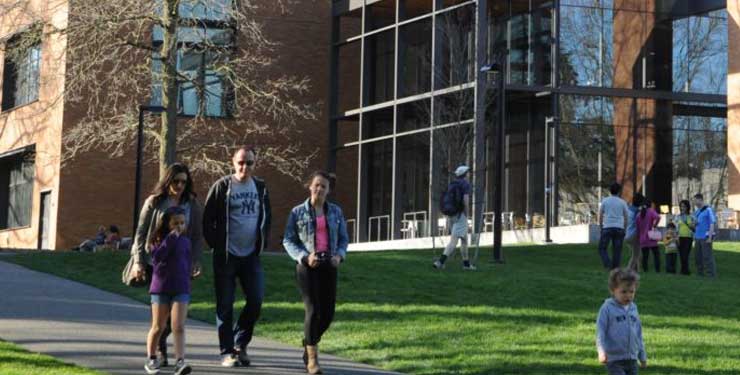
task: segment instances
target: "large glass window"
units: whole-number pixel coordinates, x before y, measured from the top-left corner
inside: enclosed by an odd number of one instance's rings
[[[508,103],[508,120],[506,124],[505,149],[505,166],[504,207],[510,218],[516,226],[539,226],[544,225],[544,189],[545,117],[549,110],[550,103],[549,98],[528,98],[519,100],[513,100]]]
[[[367,186],[366,198],[365,219],[364,223],[367,227],[367,240],[373,241],[391,240],[392,185],[393,159],[393,139],[363,144],[363,164],[367,171],[366,180],[363,186]]]
[[[338,46],[338,55],[337,82],[338,92],[336,93],[337,107],[337,115],[346,111],[359,108],[361,96],[360,94],[361,64],[361,42],[358,40],[353,42],[344,44]]]
[[[518,0],[506,2],[488,0],[490,21],[488,41],[489,55],[493,59],[494,52],[501,51],[505,48],[508,53],[507,66],[509,83],[532,85],[547,85],[551,83],[552,69],[552,46],[554,42],[553,25],[553,2],[546,0]]]
[[[673,91],[718,94],[726,95],[727,91],[727,50],[728,44],[727,13],[725,9],[698,16],[694,16],[673,20]]]
[[[363,134],[362,139],[369,139],[389,135],[393,133],[393,107],[388,107],[373,111],[364,113],[362,119],[362,128]]]
[[[429,152],[430,136],[429,132],[422,132],[397,138],[396,173],[396,218],[395,222],[398,229],[396,233],[402,238],[427,237],[427,227],[430,215],[428,208],[430,167],[429,158]]]
[[[607,187],[618,178],[616,171],[617,165],[617,154],[615,134],[615,127],[630,128],[627,124],[613,124],[613,104],[609,98],[586,96],[562,96],[560,102],[561,120],[558,145],[558,184],[559,202],[558,211],[559,217],[557,222],[561,225],[570,225],[596,222],[600,200],[608,194]]]
[[[180,114],[192,116],[229,117],[233,110],[233,93],[228,83],[228,78],[221,68],[226,64],[233,47],[233,31],[225,22],[215,22],[227,20],[231,11],[231,2],[226,0],[210,0],[206,2],[193,0],[180,3],[181,23],[191,25],[196,21],[199,26],[179,26],[177,32],[178,49],[177,53],[178,87],[178,110]],[[162,105],[162,80],[163,68],[160,54],[154,52],[152,62],[153,77],[151,105]],[[153,44],[156,49],[163,44],[163,28],[155,26],[152,34]]]
[[[425,19],[406,25],[401,26],[399,30],[399,71],[398,87],[399,97],[407,96],[430,91],[431,87],[432,38],[432,25],[431,18],[425,18]]]
[[[34,167],[34,157],[33,153],[24,153],[0,159],[0,207],[4,207],[0,212],[0,229],[8,229],[31,226],[31,211],[33,195]]]
[[[386,31],[366,37],[365,42],[365,67],[364,71],[365,75],[365,100],[367,105],[370,105],[391,100],[394,98],[394,86],[395,30]]]
[[[401,104],[398,105],[397,110],[397,133],[425,128],[430,127],[430,116],[431,110],[430,105],[431,101],[428,99],[418,100],[418,101]]]
[[[475,10],[472,5],[453,9],[436,16],[436,27],[435,34],[437,49],[437,58],[435,72],[435,88],[439,89],[470,82],[474,79],[475,53]]]
[[[434,121],[435,125],[443,125],[457,123],[472,120],[474,113],[474,103],[475,99],[473,89],[466,89],[464,90],[459,90],[446,94],[434,97]]]
[[[604,6],[603,2],[597,1],[591,1],[591,6],[561,6],[560,55],[560,79],[562,85],[590,86],[611,87],[613,74],[613,23],[614,17],[613,10]]]
[[[727,208],[728,168],[726,119],[722,118],[687,116],[673,116],[673,197],[672,204],[677,206],[681,199],[690,199],[695,193],[703,193],[706,201],[717,209]]]
[[[39,91],[41,55],[41,44],[36,31],[23,33],[12,38],[6,43],[2,87],[2,110],[6,110],[26,104],[30,103],[38,99]]]

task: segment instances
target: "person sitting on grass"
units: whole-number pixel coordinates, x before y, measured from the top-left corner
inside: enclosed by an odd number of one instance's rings
[[[93,240],[88,239],[83,241],[76,249],[83,252],[94,252],[96,247],[104,244],[106,237],[106,227],[102,225],[98,227],[98,230]]]
[[[152,250],[153,273],[149,291],[151,296],[152,317],[151,328],[147,337],[147,353],[148,357],[145,367],[146,372],[151,375],[159,373],[161,364],[157,357],[157,351],[161,335],[167,326],[167,322],[171,314],[171,326],[174,337],[174,343],[176,359],[174,374],[179,375],[189,374],[192,370],[191,366],[185,362],[185,324],[190,300],[192,267],[191,256],[191,241],[186,235],[186,211],[178,206],[172,206],[166,210],[156,229],[149,245]]]
[[[110,225],[109,229],[109,233],[105,240],[105,244],[114,250],[118,249],[118,247],[121,241],[121,238],[119,228],[115,225]]]
[[[636,305],[634,301],[639,282],[639,275],[634,270],[627,268],[617,268],[610,272],[608,283],[611,297],[606,299],[600,309],[596,324],[596,343],[599,362],[606,365],[609,375],[638,375],[637,360],[644,369],[647,365],[647,357],[643,341],[641,323]]]

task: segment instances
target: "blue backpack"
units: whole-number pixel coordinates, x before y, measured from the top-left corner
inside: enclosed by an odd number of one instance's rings
[[[440,211],[447,216],[453,216],[457,215],[463,211],[464,207],[462,186],[454,180],[446,190],[441,193],[440,200]]]

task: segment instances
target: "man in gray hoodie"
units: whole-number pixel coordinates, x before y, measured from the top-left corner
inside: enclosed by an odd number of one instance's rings
[[[596,340],[599,362],[607,366],[608,374],[613,375],[638,375],[637,360],[642,368],[647,367],[647,358],[643,341],[641,323],[634,299],[639,282],[639,276],[634,270],[617,268],[611,271],[609,278],[609,289],[612,297],[606,299],[600,309],[597,321]]]

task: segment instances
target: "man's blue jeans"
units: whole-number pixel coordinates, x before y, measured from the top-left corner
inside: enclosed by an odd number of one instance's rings
[[[609,269],[620,268],[622,247],[625,234],[624,230],[620,228],[602,228],[601,233],[598,250],[604,267]],[[610,260],[607,250],[610,241],[612,244],[612,259]]]
[[[255,324],[259,317],[264,294],[264,275],[259,256],[255,254],[245,257],[239,257],[229,254],[227,262],[223,256],[214,256],[213,261],[216,301],[217,328],[218,332],[220,351],[222,355],[234,353],[234,347],[245,348],[251,341]],[[246,300],[246,302],[235,325],[233,323],[233,305],[235,300],[236,282],[238,278]]]

